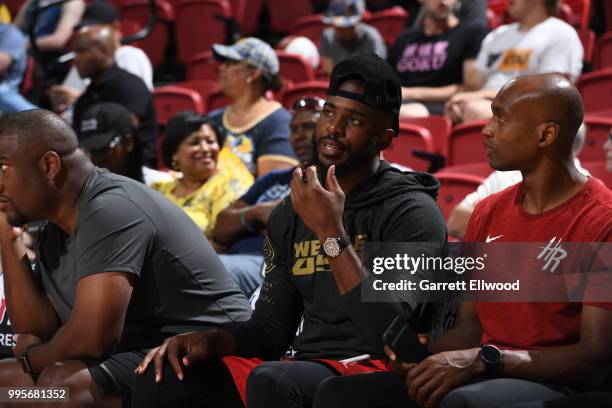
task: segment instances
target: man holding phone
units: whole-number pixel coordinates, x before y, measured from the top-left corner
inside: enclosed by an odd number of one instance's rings
[[[366,242],[433,242],[442,247],[447,238],[444,220],[435,202],[438,184],[429,174],[402,173],[380,159],[380,152],[389,146],[399,127],[398,117],[402,93],[397,75],[387,63],[374,55],[364,55],[341,62],[333,71],[327,98],[317,125],[314,141],[314,165],[295,169],[291,183],[291,195],[280,203],[270,216],[264,249],[267,271],[253,316],[248,322],[212,331],[193,333],[171,339],[148,355],[138,371],[145,375],[136,387],[134,405],[147,407],[198,402],[223,401],[225,407],[302,407],[311,405],[318,385],[326,378],[347,373],[385,370],[382,333],[393,316],[403,311],[400,302],[365,303],[361,301],[361,289],[373,275],[361,262],[359,254]],[[218,381],[224,375],[233,391],[220,397],[219,390],[207,385],[212,381]],[[260,359],[278,360],[291,344],[296,351],[294,361],[270,361],[262,364]],[[372,355],[372,361],[344,365],[340,360],[357,357],[364,354]],[[428,324],[427,318],[418,318],[414,312],[410,317],[413,323]],[[220,356],[225,366],[220,372],[213,369]],[[296,338],[295,333],[303,315],[303,330]]]

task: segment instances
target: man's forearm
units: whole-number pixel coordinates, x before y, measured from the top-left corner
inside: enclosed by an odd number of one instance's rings
[[[121,339],[114,339],[105,333],[95,333],[85,328],[80,329],[74,325],[68,323],[59,329],[55,335],[46,343],[34,347],[27,353],[34,372],[39,373],[43,371],[47,366],[56,362],[79,359],[87,359],[104,360],[111,354]]]
[[[4,280],[4,291],[12,327],[16,333],[28,333],[33,334],[42,339],[48,339],[55,333],[59,326],[59,320],[55,310],[35,279],[26,256],[21,257],[16,253],[11,244],[1,246],[2,258],[2,265]]]
[[[248,210],[249,207],[241,207],[239,208],[228,208],[224,210],[218,215],[216,224],[212,234],[212,237],[215,242],[228,246],[245,235],[245,231],[241,223],[241,213]],[[246,217],[247,213],[242,216]],[[247,221],[245,217],[245,222]]]
[[[438,87],[416,87],[402,88],[402,97],[411,101],[424,102],[444,102],[450,99],[455,94],[462,91],[462,87],[456,83],[448,86]]]
[[[528,351],[516,350],[504,350],[504,368],[501,375],[539,381],[543,381],[582,386],[601,386],[610,374],[610,361],[600,359],[593,350],[588,349],[581,344],[566,346],[554,347]]]

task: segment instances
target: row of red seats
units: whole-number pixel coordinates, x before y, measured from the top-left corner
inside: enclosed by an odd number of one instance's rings
[[[453,129],[449,118],[433,116],[427,118],[403,119],[400,128],[400,135],[386,153],[387,159],[420,170],[427,170],[429,162],[425,159],[414,157],[411,152],[416,150],[443,155],[447,166],[459,166],[485,162],[487,160],[482,144],[481,132],[487,120],[458,125]],[[204,113],[225,106],[230,102],[217,88],[214,81],[192,80],[175,85],[156,88],[154,94],[155,105],[159,124],[164,125],[171,116],[182,110],[191,110]],[[594,161],[603,160],[601,147],[605,141],[612,126],[612,109],[607,117],[597,115],[604,115],[607,111],[598,111],[596,115],[588,114],[585,120],[588,128],[587,138],[580,158],[584,161]],[[288,87],[277,95],[269,95],[279,101],[286,107],[290,107],[297,99],[309,95],[325,97],[328,83],[320,81],[296,84]],[[602,72],[608,76],[608,95],[612,95],[612,70]],[[602,85],[592,85],[599,96],[603,94]],[[585,74],[587,81],[595,75],[599,75],[603,73]],[[609,96],[603,103],[609,108]],[[578,85],[585,84],[585,79],[581,78]],[[481,172],[473,171],[478,175],[486,175]]]

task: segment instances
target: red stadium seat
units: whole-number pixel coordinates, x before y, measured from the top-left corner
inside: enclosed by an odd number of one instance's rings
[[[605,161],[605,153],[603,149],[603,144],[605,143],[612,128],[612,117],[606,117],[586,116],[584,120],[587,127],[587,132],[583,148],[579,155],[579,159],[582,161]]]
[[[452,129],[452,122],[448,117],[442,116],[428,116],[430,117],[414,118],[400,118],[400,122],[421,126],[429,130],[430,134],[431,134],[434,146],[434,152],[440,154],[445,154],[445,146],[449,135]]]
[[[440,174],[446,174],[450,173],[455,174],[460,174],[471,175],[485,178],[489,176],[495,169],[491,168],[488,162],[482,162],[480,163],[474,163],[445,167],[436,172],[436,176]]]
[[[317,81],[303,82],[295,85],[281,94],[280,101],[285,108],[290,109],[295,102],[301,98],[308,96],[317,96],[322,98],[326,98],[327,90],[329,84],[328,82]]]
[[[276,52],[279,60],[280,68],[280,74],[283,79],[287,79],[295,83],[314,81],[315,77],[314,70],[304,58],[298,55],[286,53],[286,52],[277,50]]]
[[[122,37],[126,37],[134,34],[139,31],[142,27],[139,23],[134,21],[123,19],[119,21],[119,29],[122,36]],[[135,42],[130,45],[137,46]]]
[[[292,30],[292,34],[299,36],[303,36],[309,38],[318,48],[320,41],[320,37],[321,33],[327,26],[322,20],[322,14],[316,14],[314,15],[310,15],[304,16],[296,20]]]
[[[595,43],[596,37],[594,32],[587,28],[577,28],[577,32],[584,50],[584,54],[583,61],[588,64],[593,62],[594,53],[595,49]]]
[[[398,6],[397,6],[383,10],[379,12],[373,13],[372,17],[368,20],[368,24],[374,26],[381,34],[386,44],[390,47],[394,45],[397,38],[404,29],[406,25],[408,14],[406,10]]]
[[[244,36],[250,35],[254,33],[258,30],[258,25],[259,17],[263,9],[264,0],[232,0],[232,3],[242,3],[242,6],[236,7],[232,6],[234,15],[239,27],[240,33]]]
[[[583,98],[586,112],[592,115],[603,116],[609,116],[608,112],[612,112],[612,69],[608,69],[584,74],[577,81],[576,85]]]
[[[438,172],[435,176],[441,184],[438,196],[438,203],[446,220],[448,220],[453,208],[462,201],[465,196],[476,190],[479,185],[483,183],[485,179],[482,177],[471,175],[451,173],[446,173],[438,174]]]
[[[409,167],[417,171],[426,171],[430,162],[423,159],[413,156],[412,152],[415,150],[431,153],[435,152],[431,134],[426,128],[420,126],[404,123],[400,123],[399,135],[393,139],[391,144],[384,152],[384,157],[387,161]]]
[[[612,68],[612,32],[608,32],[601,36],[597,41],[595,50],[594,61],[594,69],[599,70],[608,68]]]
[[[20,85],[20,94],[25,95],[32,89],[33,85],[33,81],[34,67],[35,63],[33,57],[28,56],[26,64],[26,67],[22,81]]]
[[[205,113],[209,113],[214,110],[222,108],[228,105],[232,102],[228,97],[219,90],[210,93],[207,99],[204,103],[205,109]]]
[[[165,0],[156,0],[158,20],[154,27],[153,31],[145,38],[138,41],[134,44],[143,50],[149,58],[153,67],[159,66],[163,60],[168,42],[169,34],[168,24],[175,20],[174,12],[169,2]],[[146,26],[151,16],[149,0],[131,0],[121,5],[120,12],[122,19],[132,21],[138,24],[139,26],[137,31]]]
[[[214,57],[212,51],[204,51],[193,56],[187,65],[187,71],[186,76],[188,80],[205,80],[216,81],[218,78],[218,72],[219,64]]]
[[[283,33],[287,33],[291,32],[297,19],[301,17],[313,14],[313,8],[310,0],[266,0],[270,19],[270,29],[273,31]]]
[[[590,20],[591,12],[591,0],[564,0],[564,3],[571,8],[573,15],[573,20],[569,23],[576,27],[584,28],[588,28]]]
[[[606,31],[611,32],[612,30],[612,2],[603,0],[605,1],[601,1],[605,16],[606,26]]]
[[[488,0],[488,8],[498,15],[501,15],[505,13],[507,9],[507,0]]]
[[[482,130],[489,120],[480,120],[462,124],[455,127],[449,136],[446,148],[447,166],[452,166],[462,164],[489,162],[483,146],[484,137],[482,134]]]
[[[604,161],[599,161],[595,162],[585,162],[581,163],[584,168],[589,171],[592,177],[594,177],[602,181],[608,188],[612,189],[612,172],[607,170],[607,163]]]
[[[192,111],[202,113],[204,112],[204,104],[202,98],[199,93],[193,90],[177,86],[163,86],[154,89],[153,98],[158,123],[163,126],[167,123],[172,116],[181,111]]]
[[[208,112],[208,108],[207,103],[210,95],[219,91],[218,86],[216,81],[204,80],[189,80],[175,84],[175,85],[183,88],[187,88],[196,91],[201,96],[203,103],[203,112]]]
[[[210,51],[213,43],[226,43],[227,28],[226,23],[221,19],[231,17],[231,9],[227,0],[182,0],[177,11],[176,22],[176,38],[178,50],[178,56],[180,60],[186,63],[190,61],[195,55],[205,51]]]

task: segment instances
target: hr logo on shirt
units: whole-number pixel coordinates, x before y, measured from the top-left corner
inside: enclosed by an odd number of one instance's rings
[[[540,247],[542,250],[537,259],[543,258],[546,262],[546,263],[542,269],[545,271],[552,265],[550,272],[554,273],[561,261],[567,257],[567,251],[561,247],[561,237],[556,243],[557,237],[553,237],[545,247]]]
[[[294,254],[295,260],[292,269],[292,274],[296,276],[303,275],[310,275],[316,272],[321,272],[330,271],[329,262],[322,250],[320,240],[314,239],[294,243]],[[367,236],[364,233],[359,235],[356,235],[353,241],[353,247],[359,256],[366,241]]]

